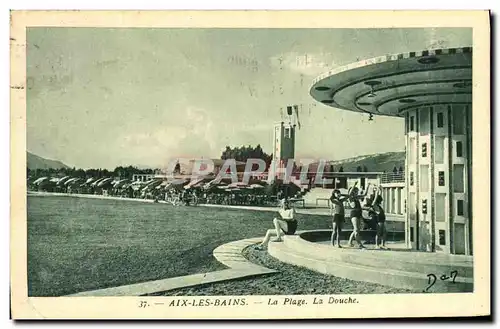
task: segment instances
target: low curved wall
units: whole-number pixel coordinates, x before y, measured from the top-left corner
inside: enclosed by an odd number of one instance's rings
[[[269,254],[279,260],[286,263],[307,268],[321,273],[358,281],[363,281],[401,288],[411,289],[418,293],[430,286],[428,274],[441,275],[456,275],[454,280],[440,280],[426,292],[473,292],[473,258],[469,256],[413,251],[406,248],[396,247],[389,250],[380,250],[372,248],[361,250],[354,248],[335,248],[330,245],[315,242],[330,240],[331,230],[300,231],[295,235],[284,236],[283,242],[271,242],[268,247]],[[343,234],[350,234],[350,230]]]
[[[326,241],[330,240],[332,234],[332,230],[315,230],[313,231],[307,231],[299,234],[300,238],[310,242]],[[392,241],[405,242],[405,231],[392,231],[387,233],[387,241]],[[376,231],[372,230],[360,230],[361,239],[364,240],[371,241],[375,239]],[[348,240],[352,232],[352,229],[348,229],[346,230],[342,230],[340,238],[343,240]]]

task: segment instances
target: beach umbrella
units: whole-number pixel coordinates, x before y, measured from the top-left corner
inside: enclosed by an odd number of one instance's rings
[[[53,178],[52,179],[51,177],[50,182],[55,183],[56,183],[56,185],[59,180],[59,178],[55,177]]]
[[[256,184],[252,184],[249,186],[255,189],[264,188],[264,186],[262,185]]]
[[[44,181],[48,180],[50,178],[46,177],[42,177],[40,178],[39,178],[33,182],[33,184],[37,185]]]
[[[93,177],[91,177],[87,179],[84,183],[84,184],[88,184],[93,182],[97,179]]]
[[[97,187],[103,187],[103,186],[112,182],[113,178],[106,178],[102,180],[97,184]]]

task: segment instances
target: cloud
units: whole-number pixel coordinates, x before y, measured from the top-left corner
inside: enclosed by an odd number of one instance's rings
[[[131,161],[138,164],[149,163],[162,167],[167,165],[172,159],[183,158],[210,157],[219,152],[217,145],[217,137],[218,133],[212,120],[205,109],[193,107],[188,107],[180,113],[184,113],[183,116],[176,116],[175,120],[169,125],[162,127],[152,127],[151,130],[137,132],[122,135],[118,140],[119,148],[123,150],[127,150],[127,158],[121,160],[126,163]],[[203,150],[202,155],[199,150]]]

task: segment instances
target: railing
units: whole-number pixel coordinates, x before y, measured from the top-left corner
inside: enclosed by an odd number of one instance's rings
[[[384,173],[381,177],[381,183],[404,183],[405,181],[405,173],[403,172],[400,172],[396,173]]]

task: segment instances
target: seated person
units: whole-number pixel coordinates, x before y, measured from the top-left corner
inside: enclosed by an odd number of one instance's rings
[[[274,218],[273,221],[274,229],[269,229],[266,233],[264,240],[257,247],[258,250],[262,250],[264,246],[266,246],[270,240],[272,236],[278,237],[274,241],[278,242],[282,241],[282,235],[291,235],[295,234],[297,227],[297,222],[294,217],[295,213],[295,209],[291,206],[288,200],[284,199],[281,204],[279,211],[280,218]]]

